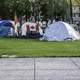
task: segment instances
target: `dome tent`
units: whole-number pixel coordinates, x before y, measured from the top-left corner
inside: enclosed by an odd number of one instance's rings
[[[13,28],[13,21],[9,20],[4,20],[0,21],[0,37],[2,37],[7,36],[5,37],[9,36],[13,36],[14,29]]]
[[[40,38],[38,37],[42,36],[43,32],[40,26],[38,25],[36,24],[38,23],[30,22],[25,22],[21,27],[21,33],[22,31],[21,36],[24,36],[28,38]]]
[[[75,30],[75,29],[71,27],[68,23],[60,21],[56,22],[48,26],[45,30],[45,32],[43,36],[43,39],[49,41],[58,41],[71,40],[79,40],[80,38],[80,36],[78,32],[76,31]]]

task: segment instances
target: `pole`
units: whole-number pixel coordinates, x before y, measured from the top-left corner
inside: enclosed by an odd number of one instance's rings
[[[51,12],[50,10],[51,14],[51,24],[53,21],[53,0],[50,0],[50,6],[51,4],[50,8],[51,6]]]
[[[72,24],[73,22],[73,16],[72,5],[72,0],[70,0],[70,17]]]

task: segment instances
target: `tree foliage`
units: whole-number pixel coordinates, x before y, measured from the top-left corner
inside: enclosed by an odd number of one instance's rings
[[[4,4],[5,0],[0,0],[0,18],[4,18],[4,14],[5,16],[6,14],[7,9],[6,9]]]
[[[27,15],[28,16],[32,14],[38,16],[39,16],[39,12],[40,14],[40,15],[44,16],[45,19],[50,18],[57,16],[60,16],[62,19],[67,18],[69,17],[70,7],[70,0],[35,0],[34,1],[34,5],[32,2],[33,0],[0,0],[0,16],[4,17],[5,18],[13,18],[14,17],[14,13],[16,12],[18,16]],[[80,0],[71,0],[73,3],[75,2],[79,4],[80,4]]]
[[[23,14],[28,15],[29,15],[31,10],[30,7],[31,9],[31,5],[29,0],[3,0],[5,1],[2,0],[2,3],[0,0],[0,10],[2,10],[2,13],[7,13],[3,15],[5,16],[3,17],[10,18],[14,18],[14,13],[16,12],[18,16],[25,15]],[[2,17],[2,14],[1,15]]]
[[[51,18],[56,16],[60,16],[63,20],[65,17],[68,17],[69,5],[67,1],[68,0],[40,0],[41,6],[42,15],[44,15],[46,17]]]
[[[72,0],[73,4],[75,4],[80,5],[80,0]]]

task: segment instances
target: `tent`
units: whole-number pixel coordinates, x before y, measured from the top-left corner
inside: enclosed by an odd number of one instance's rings
[[[21,35],[24,36],[31,38],[41,37],[39,36],[42,35],[43,35],[42,29],[39,27],[41,26],[39,26],[35,23],[31,22],[28,22],[24,23],[21,27],[21,33],[22,31]]]
[[[1,21],[0,22],[0,37],[9,36],[13,36],[14,30],[13,25],[13,21],[9,20],[3,20]]]
[[[58,41],[71,40],[79,40],[80,38],[80,36],[78,32],[76,31],[75,30],[75,29],[68,24],[68,23],[60,21],[56,22],[48,26],[45,30],[45,32],[43,36],[43,39],[49,41]]]

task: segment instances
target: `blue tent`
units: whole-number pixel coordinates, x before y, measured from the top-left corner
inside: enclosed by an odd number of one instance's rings
[[[0,21],[0,35],[1,37],[8,36],[13,34],[13,25],[10,20],[4,20]]]

